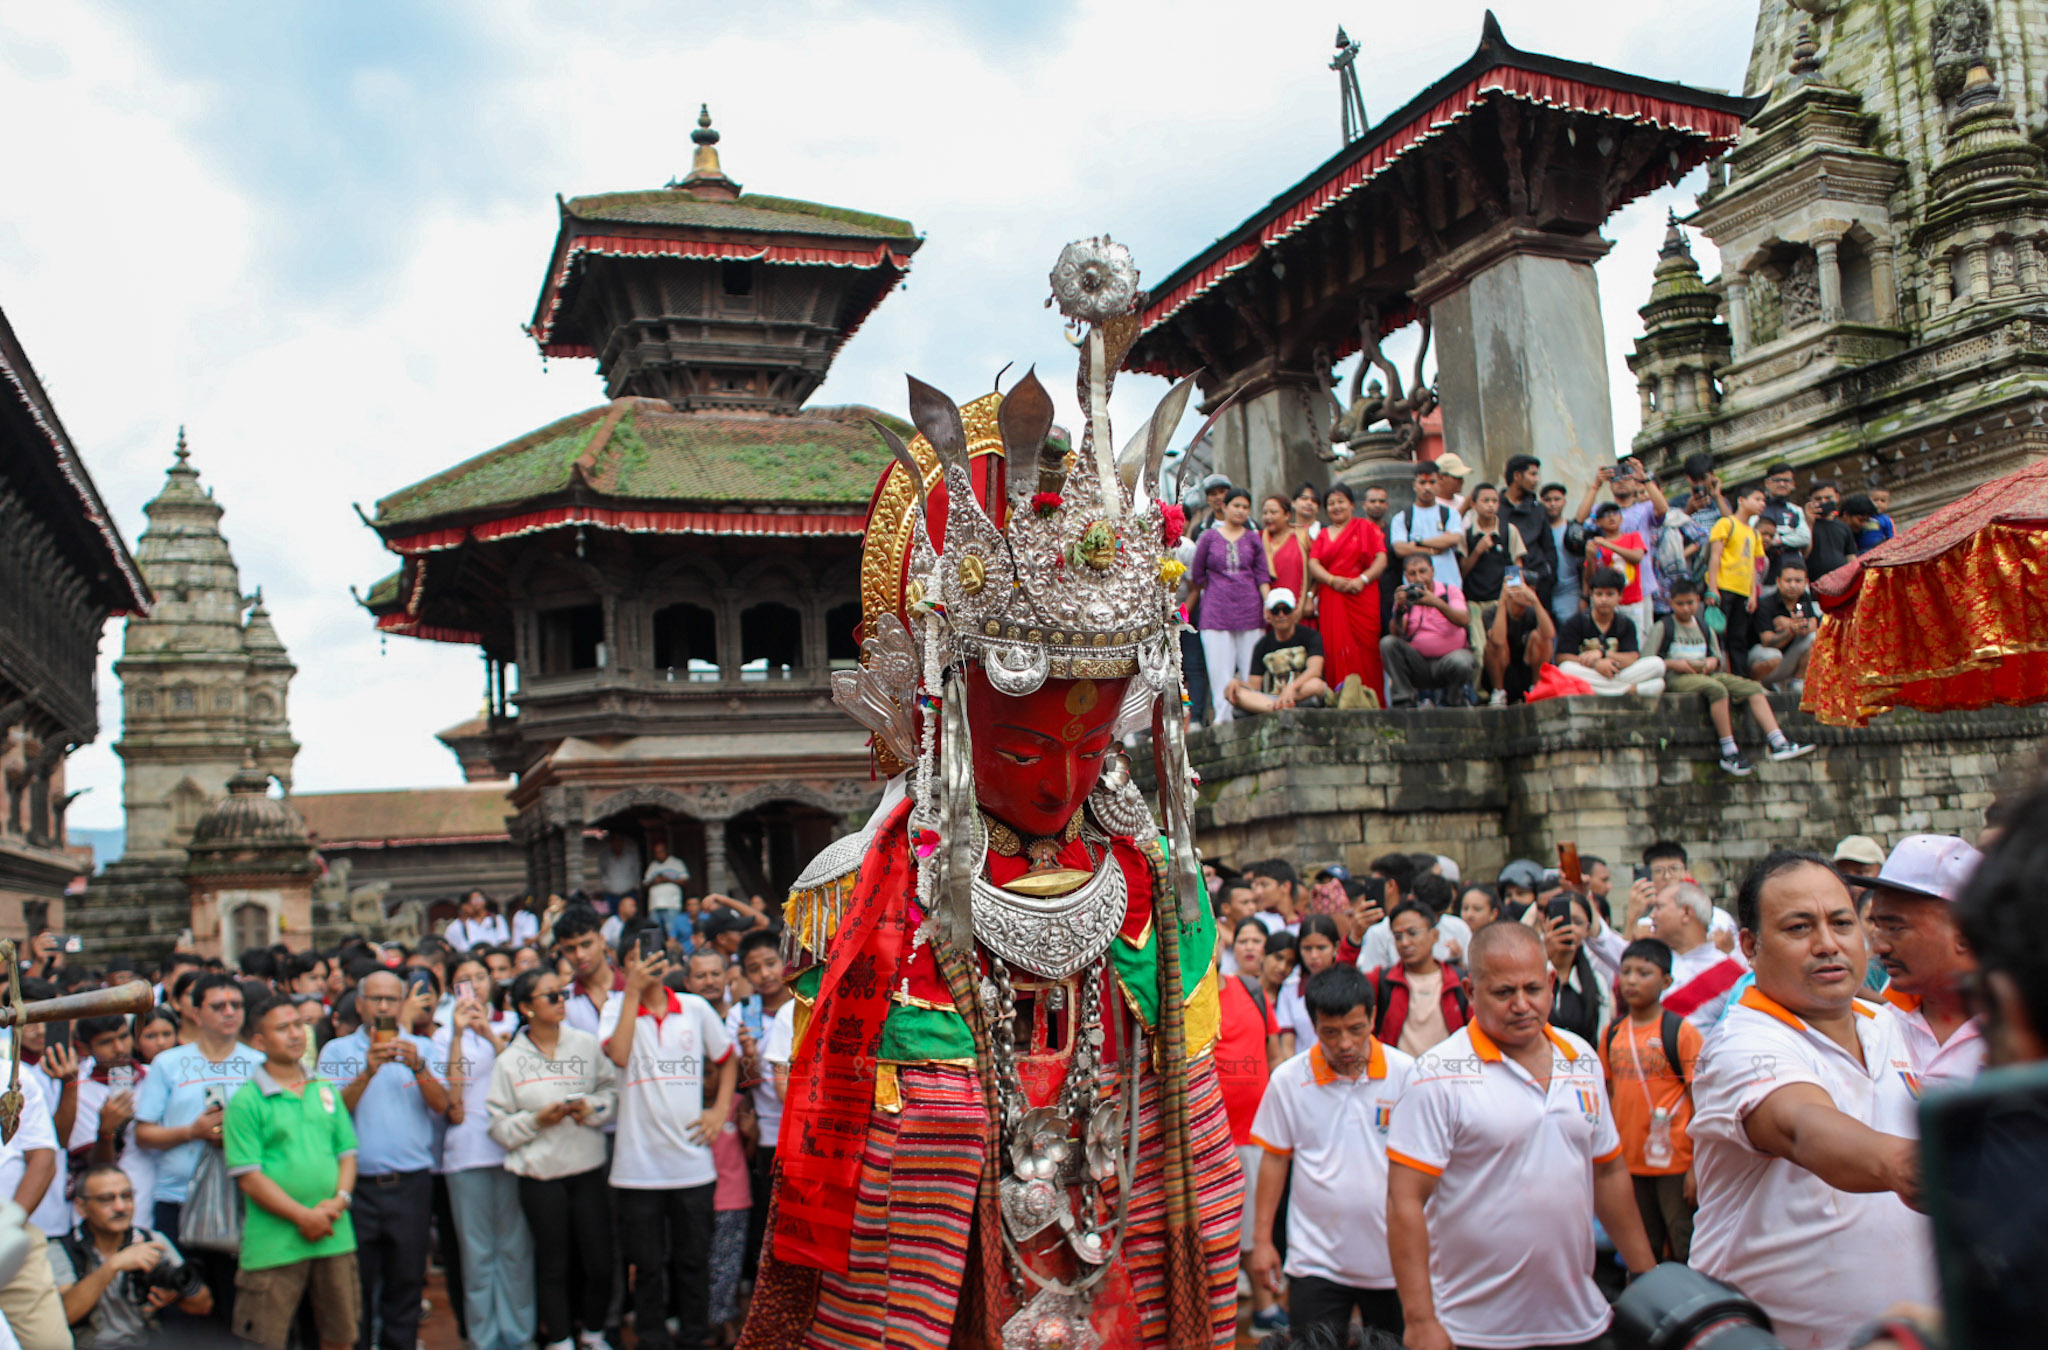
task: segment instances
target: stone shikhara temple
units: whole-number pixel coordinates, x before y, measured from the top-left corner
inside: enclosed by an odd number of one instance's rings
[[[380,632],[479,646],[491,695],[483,723],[465,730],[461,753],[512,776],[510,829],[534,893],[597,889],[599,835],[626,834],[639,849],[659,837],[692,869],[692,888],[780,895],[809,859],[879,797],[864,733],[830,703],[830,671],[857,662],[862,534],[868,501],[889,458],[869,419],[901,423],[869,407],[806,408],[840,347],[903,277],[921,240],[904,220],[742,191],[723,171],[708,113],[700,118],[691,174],[667,187],[568,199],[529,330],[545,356],[595,358],[608,400],[381,499],[371,523],[402,565],[366,597]]]
[[[1689,453],[1711,452],[1727,483],[1753,477],[1774,460],[1790,461],[1804,480],[1838,479],[1844,492],[1884,487],[1902,524],[2048,452],[2048,178],[2042,145],[2048,122],[2041,71],[2048,62],[2048,4],[2040,0],[1949,0],[1903,9],[1866,0],[1762,0],[1746,91],[1763,101],[1726,158],[1715,162],[1690,224],[1718,248],[1721,274],[1706,282],[1676,221],[1667,240],[1634,356],[1644,424],[1633,445],[1654,472],[1672,476]]]

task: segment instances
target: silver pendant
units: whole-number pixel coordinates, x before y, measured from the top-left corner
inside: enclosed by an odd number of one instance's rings
[[[1027,1180],[1012,1176],[1003,1179],[999,1188],[1000,1205],[1005,1225],[1012,1239],[1019,1244],[1027,1241],[1057,1221],[1067,1204],[1063,1189],[1051,1181],[1042,1178]]]
[[[997,887],[977,873],[972,884],[972,922],[975,935],[998,959],[1047,979],[1064,980],[1098,960],[1124,924],[1129,900],[1123,869],[1106,849],[1091,878],[1066,896],[1030,897]]]
[[[1006,1323],[1003,1329],[1003,1350],[1098,1350],[1100,1339],[1089,1324],[1087,1300],[1045,1289],[1035,1296]]]

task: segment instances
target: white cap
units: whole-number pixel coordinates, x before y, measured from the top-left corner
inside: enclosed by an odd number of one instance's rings
[[[1456,454],[1448,452],[1439,456],[1435,462],[1438,474],[1463,479],[1471,475],[1470,467]]]
[[[1461,882],[1461,873],[1458,863],[1447,855],[1436,855],[1438,860],[1437,870],[1442,877],[1455,885]]]
[[[1957,836],[1913,834],[1900,841],[1890,852],[1877,876],[1859,881],[1863,887],[1896,891],[1915,897],[1955,901],[1983,858],[1980,851]]]
[[[1864,835],[1848,835],[1839,842],[1831,858],[1836,862],[1845,861],[1881,867],[1886,860],[1883,848],[1871,837]]]
[[[1270,589],[1265,600],[1265,609],[1270,612],[1283,604],[1291,610],[1298,607],[1297,597],[1289,588],[1275,586]]]

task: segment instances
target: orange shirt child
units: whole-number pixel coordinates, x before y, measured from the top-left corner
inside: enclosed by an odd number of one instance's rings
[[[1601,1049],[1616,1126],[1629,1172],[1635,1176],[1683,1175],[1692,1165],[1692,1147],[1688,1132],[1693,1112],[1690,1084],[1703,1040],[1700,1032],[1689,1023],[1651,1003],[1646,1020],[1634,1011],[1611,1024]],[[1660,1108],[1669,1115],[1669,1157],[1652,1164],[1649,1158],[1653,1114]],[[1675,1071],[1666,1054],[1666,1039],[1674,1039],[1680,1063]],[[1676,1023],[1675,1036],[1667,1038],[1664,1025],[1667,1018]]]

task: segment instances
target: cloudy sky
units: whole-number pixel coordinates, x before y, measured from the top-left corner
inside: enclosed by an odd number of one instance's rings
[[[1050,0],[1004,3],[754,0],[746,5],[510,0],[328,5],[182,0],[63,0],[0,7],[1,302],[132,546],[183,423],[198,467],[219,498],[246,589],[260,584],[300,671],[291,692],[300,790],[452,783],[460,774],[432,733],[477,711],[482,675],[473,649],[377,637],[349,597],[395,565],[350,510],[601,397],[593,362],[542,362],[523,333],[556,229],[554,195],[653,187],[686,170],[697,104],[711,104],[729,172],[749,189],[907,216],[928,238],[907,284],[863,327],[814,401],[900,406],[906,369],[966,398],[1011,359],[1063,372],[1072,357],[1043,301],[1046,269],[1066,239],[1112,231],[1156,280],[1338,148],[1337,87],[1325,64],[1339,22],[1366,43],[1360,63],[1369,115],[1377,119],[1471,53],[1481,26],[1480,0],[1437,0],[1420,7],[1354,0]],[[1754,0],[1493,0],[1515,45],[1712,88],[1740,87],[1755,15]],[[1600,266],[1620,441],[1636,429],[1635,400],[1619,355],[1636,334],[1666,205],[1688,206],[1698,181],[1634,204],[1610,224],[1615,250]],[[101,740],[71,758],[75,826],[119,824],[117,622],[103,641]],[[1132,426],[1165,384],[1136,376],[1119,385],[1118,413]]]

